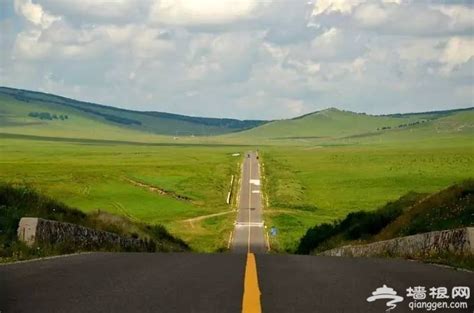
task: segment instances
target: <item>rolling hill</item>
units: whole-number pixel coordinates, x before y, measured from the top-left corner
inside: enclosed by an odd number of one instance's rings
[[[196,117],[158,112],[141,112],[84,102],[49,94],[5,87],[0,87],[0,127],[2,132],[47,135],[59,134],[64,135],[87,137],[96,137],[107,138],[114,134],[135,135],[139,132],[143,133],[172,136],[205,136],[229,133],[251,128],[264,124],[264,121],[211,118]]]
[[[206,136],[207,143],[272,144],[282,142],[322,142],[337,141],[380,142],[413,140],[419,138],[430,138],[464,135],[472,136],[474,132],[474,108],[432,112],[384,115],[371,115],[340,110],[332,108],[308,114],[292,119],[270,121],[256,120],[244,120],[195,117],[168,113],[135,111],[79,101],[49,94],[5,87],[0,87],[0,133],[32,136],[78,138],[136,141],[170,141],[170,136],[183,137]],[[191,140],[196,143],[203,140]]]
[[[392,132],[399,136],[406,131],[415,129],[419,132],[428,131],[432,135],[440,132],[455,131],[472,132],[474,128],[474,108],[444,111],[421,113],[386,115],[370,115],[339,110],[331,108],[292,119],[273,121],[252,129],[229,136],[243,136],[253,138],[265,138],[274,140],[309,139],[343,139],[359,137],[371,137]]]

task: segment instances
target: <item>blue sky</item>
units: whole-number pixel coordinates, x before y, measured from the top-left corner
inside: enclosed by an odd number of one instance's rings
[[[43,91],[83,100],[140,110],[152,110],[204,116],[247,118],[288,118],[329,107],[372,113],[394,113],[467,107],[474,106],[474,6],[472,1],[350,0],[325,0],[309,1],[287,0],[15,0],[0,0],[0,85]]]

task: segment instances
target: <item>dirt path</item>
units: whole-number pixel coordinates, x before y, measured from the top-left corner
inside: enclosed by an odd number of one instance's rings
[[[194,227],[194,222],[202,221],[202,220],[218,216],[226,215],[231,213],[235,213],[237,211],[233,210],[228,211],[222,212],[206,215],[196,217],[180,221],[184,223],[188,223],[192,226],[190,227]]]

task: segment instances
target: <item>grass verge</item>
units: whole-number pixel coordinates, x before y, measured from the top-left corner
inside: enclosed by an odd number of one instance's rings
[[[66,244],[51,245],[45,244],[28,247],[17,239],[17,230],[19,221],[23,217],[35,217],[71,223],[118,234],[125,237],[141,238],[149,243],[149,252],[185,251],[190,249],[184,241],[173,236],[161,225],[147,225],[143,223],[133,222],[124,217],[102,212],[87,214],[38,193],[30,187],[0,184],[0,227],[0,258],[1,262],[48,256],[52,255],[79,252],[76,247]],[[116,247],[104,247],[103,251],[121,251]]]

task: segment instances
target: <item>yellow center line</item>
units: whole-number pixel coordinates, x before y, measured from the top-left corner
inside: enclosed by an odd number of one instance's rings
[[[251,239],[250,241],[251,235],[251,224],[250,226],[251,220],[251,200],[252,194],[251,190],[252,168],[252,161],[250,156],[249,161],[249,198],[248,217],[248,253],[250,253],[250,245]]]
[[[261,313],[261,304],[260,300],[261,294],[259,287],[255,255],[252,253],[247,253],[247,259],[245,272],[244,285],[244,289],[242,307],[242,313]]]

